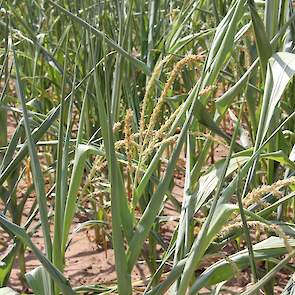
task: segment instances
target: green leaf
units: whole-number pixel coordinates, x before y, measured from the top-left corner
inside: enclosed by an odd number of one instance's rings
[[[197,212],[212,193],[213,193],[217,186],[219,177],[220,177],[224,168],[224,160],[220,160],[211,168],[209,172],[204,175],[200,177],[198,184],[197,190],[191,194],[196,199],[195,212]],[[230,176],[234,172],[245,164],[250,157],[244,156],[240,156],[231,159],[226,173],[226,177]]]
[[[124,57],[137,67],[144,71],[147,74],[149,74],[149,70],[146,64],[134,57],[117,44],[116,42],[109,38],[102,32],[98,30],[94,27],[79,17],[73,14],[58,4],[50,0],[48,0],[48,2],[60,11],[70,17],[70,19],[77,23],[83,27],[90,31],[99,38],[104,40],[108,46],[109,46],[115,50]]]
[[[17,248],[15,242],[10,248],[4,257],[1,259],[0,264],[0,287],[1,287],[5,286],[7,282],[12,268],[16,253]]]
[[[203,83],[203,87],[210,85],[215,82],[215,80],[222,66],[229,57],[231,52],[234,40],[237,30],[238,23],[239,23],[244,12],[244,5],[247,0],[239,0],[232,6],[226,15],[219,24],[217,28],[214,38],[210,46],[210,50],[205,70],[205,77]]]
[[[82,178],[86,159],[88,159],[91,154],[97,154],[98,150],[97,150],[90,146],[86,145],[79,145],[76,151],[72,173],[71,179],[70,181],[68,193],[66,201],[65,211],[63,217],[63,225],[62,248],[62,254],[65,251],[69,233],[70,229],[74,216],[76,208],[78,193]]]
[[[46,271],[45,271],[43,266],[40,266],[36,268],[28,273],[25,274],[25,277],[29,285],[32,289],[34,293],[35,294],[42,295],[46,295],[49,293],[47,293],[50,287],[50,281],[48,281],[48,277]]]
[[[269,281],[285,266],[294,255],[295,254],[295,250],[294,250],[290,253],[283,259],[277,264],[261,279],[257,282],[251,286],[244,292],[240,295],[250,295],[255,294]]]
[[[294,75],[295,73],[295,55],[290,53],[284,52],[280,52],[273,55],[269,60],[266,78],[265,88],[262,107],[255,145],[255,150],[260,146],[266,135],[269,129],[269,126],[275,110],[280,99],[284,92],[287,85]]]
[[[17,225],[9,221],[4,215],[0,213],[0,224],[6,227],[23,243],[28,246],[32,250],[36,257],[42,264],[48,273],[60,289],[66,295],[74,295],[75,293],[70,286],[67,280],[59,270],[55,267],[53,265],[48,259],[34,244],[31,240],[29,236],[24,229]]]
[[[262,154],[261,157],[262,158],[270,159],[278,162],[282,165],[284,166],[284,165],[288,167],[293,170],[295,170],[295,163],[289,159],[289,158],[282,150],[274,152]]]
[[[267,68],[267,64],[269,59],[272,55],[272,48],[266,33],[265,28],[263,22],[257,12],[255,6],[254,1],[248,1],[251,14],[252,21],[255,34],[255,39],[257,46],[263,77],[265,77],[266,70]]]
[[[22,83],[19,70],[18,61],[15,51],[14,46],[12,46],[13,52],[13,57],[16,75],[16,82],[17,94],[21,104],[23,112],[23,116],[26,135],[28,143],[28,147],[31,163],[33,181],[37,197],[39,208],[42,229],[44,237],[45,246],[47,258],[51,259],[52,251],[52,244],[50,235],[50,231],[48,219],[47,204],[45,189],[45,185],[44,180],[35,145],[32,135],[29,119],[28,111],[26,105],[26,100]]]
[[[217,262],[210,266],[197,278],[192,287],[189,294],[196,294],[201,288],[211,286],[223,281],[231,280],[233,278],[237,275],[235,267],[240,271],[241,271],[249,266],[249,256],[248,251],[249,250],[245,249],[241,251],[229,256],[228,259],[223,259]],[[287,253],[283,239],[276,237],[271,237],[267,239],[254,245],[253,248],[256,261],[266,260],[269,258],[276,257]],[[295,240],[291,239],[293,240],[289,240],[291,246],[295,247]]]

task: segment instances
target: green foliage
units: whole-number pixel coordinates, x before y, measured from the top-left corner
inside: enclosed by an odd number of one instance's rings
[[[250,268],[253,284],[242,294],[255,294],[262,289],[269,293],[275,292],[274,279],[280,270],[293,270],[290,260],[293,254],[295,228],[294,157],[295,136],[294,131],[294,75],[295,71],[294,36],[294,15],[291,1],[209,1],[205,0],[167,1],[115,1],[13,0],[0,2],[0,38],[1,42],[0,59],[0,226],[13,244],[0,261],[0,294],[18,294],[6,286],[16,257],[25,262],[25,250],[29,247],[42,265],[28,273],[20,262],[21,277],[35,294],[74,294],[78,292],[116,292],[120,294],[135,294],[135,284],[131,275],[137,263],[143,260],[150,273],[143,294],[195,294],[207,287],[211,295],[224,292],[226,283]],[[72,234],[87,226],[94,229],[99,244],[109,240],[114,253],[117,278],[115,286],[71,286],[65,277],[66,255]],[[175,198],[175,171],[185,171],[182,179],[184,186],[181,198]],[[44,241],[45,254],[34,244],[32,237],[40,225]],[[169,226],[172,217],[177,224],[168,243],[164,241],[163,223]],[[82,212],[87,218],[74,231],[75,217]],[[231,253],[220,256],[208,266],[207,258],[229,249]],[[167,203],[172,204],[176,216],[165,216]],[[28,214],[24,214],[30,195],[34,198]],[[216,150],[221,147],[222,156],[218,156]]]

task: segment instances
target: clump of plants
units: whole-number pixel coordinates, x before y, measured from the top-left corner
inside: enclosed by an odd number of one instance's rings
[[[0,219],[1,233],[0,294],[19,294],[8,284],[11,273],[16,264],[20,271],[20,281],[24,292],[49,295],[66,294],[223,294],[279,294],[279,288],[284,288],[283,294],[292,294],[295,246],[294,133],[295,16],[292,1],[189,1],[116,1],[12,0],[0,2],[1,25],[0,78]],[[105,251],[113,248],[115,259],[116,282],[111,284],[71,285],[65,275],[66,255],[74,234],[84,230],[93,233],[94,242]],[[140,261],[150,273],[140,284],[132,279],[132,271]],[[29,272],[26,266],[26,252],[31,251],[41,265]],[[43,249],[37,246],[33,238],[38,231],[42,233]],[[241,286],[232,285],[244,273],[250,278]],[[175,194],[177,177],[182,181],[181,196]],[[290,282],[275,280],[283,272]],[[173,217],[167,210],[168,203],[173,209]]]

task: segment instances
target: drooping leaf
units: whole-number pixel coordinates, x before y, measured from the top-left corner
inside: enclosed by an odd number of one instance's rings
[[[192,287],[189,294],[195,294],[202,288],[206,286],[211,286],[223,281],[231,279],[238,275],[237,270],[241,271],[242,270],[249,266],[249,257],[248,250],[246,249],[239,252],[229,256],[228,259],[223,259],[215,263],[209,267],[197,278]],[[267,258],[277,257],[286,253],[288,253],[284,243],[283,239],[276,237],[271,237],[258,243],[253,246],[256,261],[266,260]],[[295,247],[295,240],[289,240],[289,242],[292,247]]]

